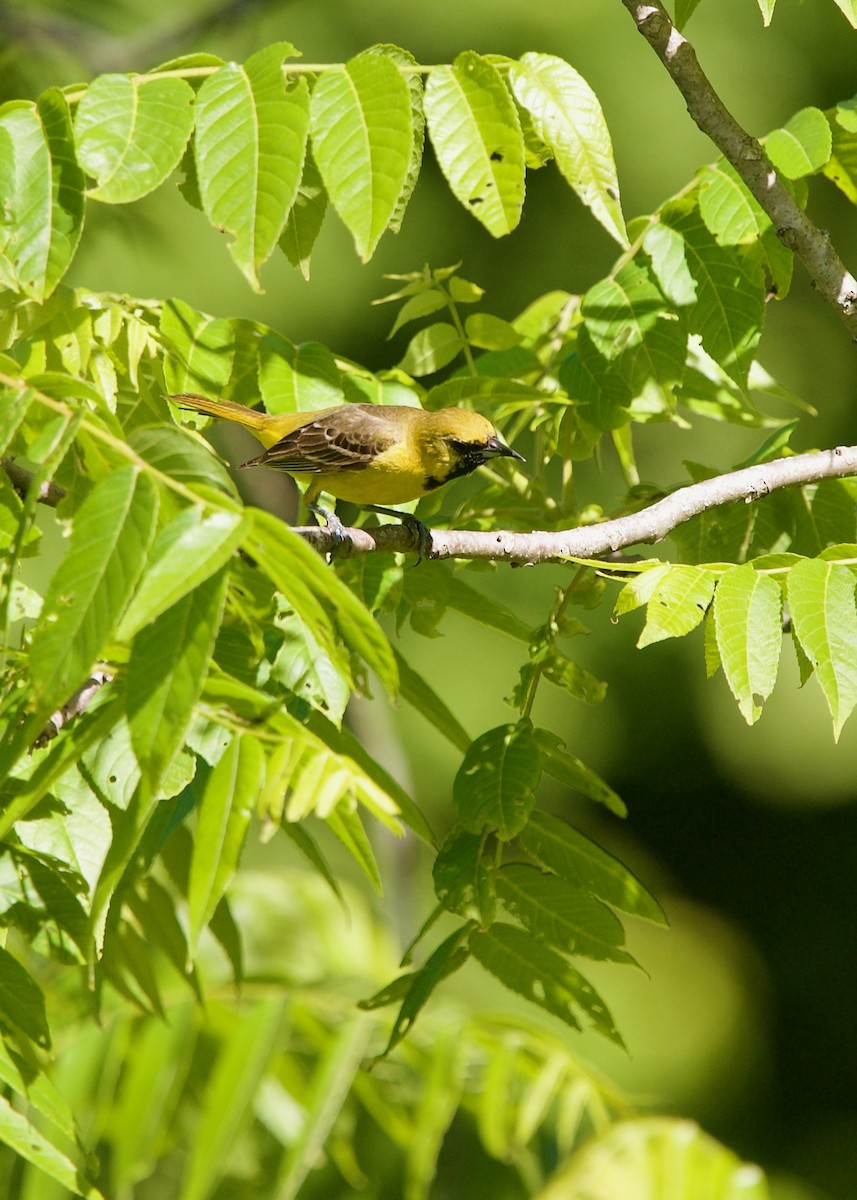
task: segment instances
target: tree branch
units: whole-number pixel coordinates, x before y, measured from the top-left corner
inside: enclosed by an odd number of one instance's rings
[[[745,468],[679,489],[641,511],[594,525],[556,532],[471,531],[431,530],[431,559],[453,558],[488,559],[525,564],[607,556],[629,546],[660,541],[681,524],[714,507],[738,501],[753,502],[780,488],[857,475],[857,445],[784,458]],[[338,549],[339,558],[382,551],[415,551],[415,539],[404,526],[390,525],[377,528],[344,530],[350,539]],[[332,551],[335,541],[328,530],[315,527],[299,527],[294,530],[320,551]]]
[[[0,461],[0,466],[10,480],[18,496],[23,500],[26,496],[34,477],[33,473],[19,466],[9,458],[3,457]],[[39,488],[38,501],[51,507],[57,507],[66,494],[65,489],[49,480],[42,483]]]
[[[101,688],[112,681],[113,676],[104,670],[95,670],[81,687],[56,711],[52,715],[34,742],[32,749],[44,748],[58,734],[65,724],[82,714],[86,710]]]
[[[684,98],[690,115],[700,130],[710,138],[734,168],[771,220],[780,240],[803,263],[815,288],[838,312],[853,337],[857,341],[857,282],[832,248],[827,233],[817,228],[796,201],[777,173],[760,143],[743,129],[725,107],[700,66],[693,48],[675,27],[660,0],[621,0],[642,34],[656,53]]]

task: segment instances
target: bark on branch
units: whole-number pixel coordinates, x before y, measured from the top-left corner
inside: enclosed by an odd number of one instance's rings
[[[709,137],[732,165],[771,220],[779,238],[803,264],[815,288],[838,312],[853,338],[857,339],[857,281],[847,269],[831,245],[827,233],[817,228],[797,203],[768,158],[761,144],[741,127],[721,101],[701,67],[693,48],[675,27],[660,0],[621,0],[642,34],[656,53],[684,98],[690,115],[700,130]]]
[[[12,484],[16,492],[22,500],[26,497],[34,478],[34,474],[26,469],[19,466],[11,459],[4,457],[0,461],[0,465]],[[41,484],[37,498],[38,502],[56,508],[66,494],[64,489],[52,481],[48,480]]]
[[[459,558],[505,560],[520,565],[579,558],[605,557],[630,546],[658,542],[680,525],[711,508],[738,501],[753,502],[780,488],[857,475],[857,445],[783,458],[732,472],[679,489],[641,511],[598,524],[561,531],[524,533],[509,531],[482,532],[431,530],[431,559]],[[415,538],[404,526],[390,525],[377,528],[345,530],[349,539],[337,550],[340,557],[383,551],[415,551]],[[295,530],[321,552],[333,550],[335,541],[328,530],[315,527],[299,527]]]

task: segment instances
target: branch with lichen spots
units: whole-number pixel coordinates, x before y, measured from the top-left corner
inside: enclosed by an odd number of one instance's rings
[[[734,168],[772,222],[778,238],[802,262],[819,294],[836,309],[852,336],[857,340],[857,281],[847,269],[831,245],[827,233],[815,226],[797,202],[767,156],[760,142],[745,131],[726,108],[703,71],[692,46],[676,28],[659,0],[621,0],[641,33],[657,55],[685,100],[689,114],[702,132],[709,137]]]

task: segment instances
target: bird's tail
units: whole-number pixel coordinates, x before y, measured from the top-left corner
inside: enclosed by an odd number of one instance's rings
[[[195,393],[172,394],[169,398],[181,408],[190,409],[204,414],[234,422],[253,432],[263,430],[270,421],[268,414],[225,400],[213,400]]]

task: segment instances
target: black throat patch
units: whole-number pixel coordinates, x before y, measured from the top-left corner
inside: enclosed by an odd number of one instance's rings
[[[484,452],[485,448],[481,444],[452,441],[451,445],[458,457],[444,477],[427,476],[425,480],[425,489],[429,492],[456,478],[470,474],[486,461]]]

